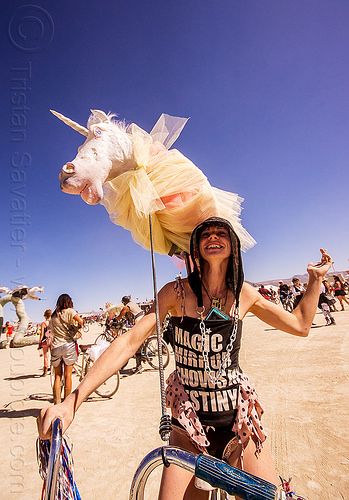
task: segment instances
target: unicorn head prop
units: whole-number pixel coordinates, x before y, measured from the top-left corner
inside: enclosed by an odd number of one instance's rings
[[[67,162],[62,168],[59,178],[62,191],[72,194],[80,194],[83,200],[89,204],[97,204],[103,199],[103,185],[105,181],[130,169],[134,168],[132,144],[122,123],[116,123],[113,119],[115,115],[108,115],[102,111],[96,110],[91,110],[92,114],[88,121],[88,128],[83,127],[59,114],[52,111],[56,116],[77,131],[86,136],[85,142],[78,150],[78,154],[71,162]]]
[[[177,150],[169,149],[178,137],[187,122],[186,118],[173,117],[165,114],[161,116],[149,134],[134,124],[126,126],[124,122],[116,120],[113,114],[107,114],[99,110],[92,110],[86,128],[55,111],[51,112],[65,123],[86,137],[75,158],[64,165],[59,176],[62,191],[72,194],[80,194],[83,200],[90,205],[101,203],[107,210],[112,221],[131,231],[134,240],[145,248],[150,249],[148,218],[152,214],[153,226],[154,248],[158,253],[166,254],[172,253],[175,248],[188,252],[190,235],[194,227],[208,217],[218,216],[229,219],[240,239],[242,248],[246,250],[255,243],[253,239],[242,226],[239,217],[241,210],[240,204],[242,200],[238,195],[212,187],[203,173],[187,158]]]

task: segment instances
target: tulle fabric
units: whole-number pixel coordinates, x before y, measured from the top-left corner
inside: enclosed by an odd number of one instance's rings
[[[188,253],[191,232],[197,224],[212,216],[220,216],[230,221],[241,241],[242,248],[246,250],[256,243],[242,226],[239,218],[242,198],[235,194],[223,191],[212,187],[203,173],[192,162],[176,149],[167,150],[165,146],[170,147],[184,126],[186,120],[162,114],[150,135],[133,123],[127,131],[133,143],[135,160],[137,165],[136,169],[126,172],[104,184],[104,198],[101,203],[105,206],[112,221],[131,231],[133,239],[146,249],[150,249],[149,224],[149,214],[152,214],[154,246],[155,251],[161,254],[168,254],[173,244]]]

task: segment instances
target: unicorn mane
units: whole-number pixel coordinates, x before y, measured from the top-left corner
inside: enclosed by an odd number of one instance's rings
[[[92,113],[88,118],[87,127],[88,128],[93,125],[105,122],[109,122],[125,131],[126,131],[127,126],[125,120],[117,120],[117,115],[113,113],[109,113],[104,116],[100,115],[96,113]]]

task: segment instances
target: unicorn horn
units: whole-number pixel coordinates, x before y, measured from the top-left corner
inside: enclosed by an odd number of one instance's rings
[[[83,135],[86,136],[88,135],[88,129],[82,126],[68,118],[61,114],[53,110],[50,110],[55,116],[69,126]]]

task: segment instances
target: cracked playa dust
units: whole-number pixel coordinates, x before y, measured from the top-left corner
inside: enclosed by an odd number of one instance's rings
[[[245,317],[241,356],[241,366],[253,380],[265,410],[263,419],[277,472],[284,477],[292,476],[295,491],[309,500],[337,500],[349,498],[348,468],[349,464],[348,360],[349,344],[349,311],[334,313],[337,326],[325,327],[322,313],[316,314],[315,323],[308,338],[298,338],[270,328],[251,315]],[[159,381],[157,373],[145,366],[145,372],[129,376],[135,363],[131,359],[121,378],[119,390],[111,400],[103,400],[95,395],[81,406],[68,432],[74,443],[75,478],[83,500],[106,499],[127,500],[134,472],[142,459],[149,451],[162,445],[158,432],[160,413]],[[35,418],[40,408],[52,402],[49,377],[40,378],[42,362],[35,345],[20,349],[0,350],[1,455],[0,462],[0,498],[4,500],[31,500],[39,498],[42,484],[38,471],[35,454],[36,426]],[[155,470],[147,483],[146,499],[155,500],[161,470]],[[93,326],[88,334],[84,335],[82,343],[92,342],[101,330],[99,326]],[[172,355],[170,365],[166,370],[167,375],[173,368],[174,364]]]

